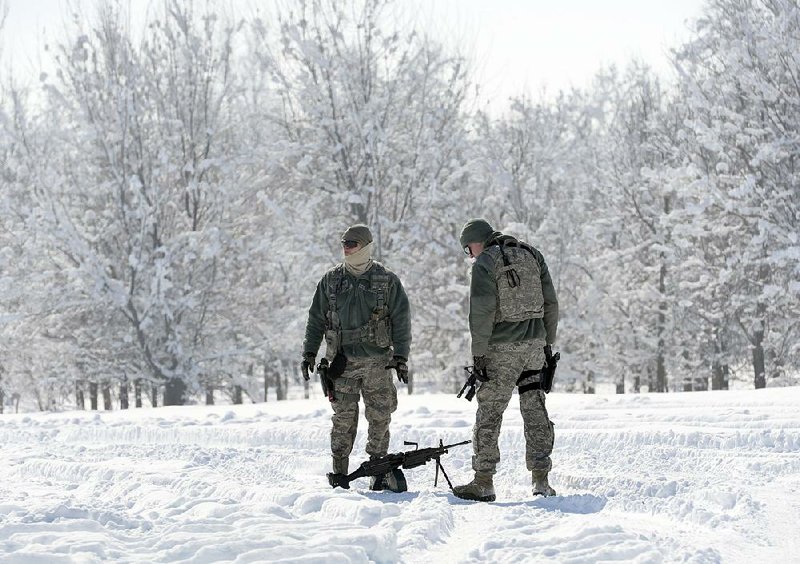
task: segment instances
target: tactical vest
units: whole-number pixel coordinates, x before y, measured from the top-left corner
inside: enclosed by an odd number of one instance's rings
[[[336,305],[338,294],[347,289],[343,285],[350,284],[343,265],[339,265],[329,273],[327,282],[329,307],[326,317],[326,325],[325,338],[327,347],[325,356],[330,360],[341,350],[342,346],[367,343],[380,347],[388,347],[392,344],[391,335],[391,324],[387,302],[388,289],[390,277],[386,270],[380,263],[374,262],[369,271],[368,276],[370,290],[376,294],[376,306],[367,322],[359,328],[346,330],[342,329]]]
[[[540,266],[532,248],[528,245],[512,239],[499,242],[488,247],[484,251],[494,262],[495,281],[497,289],[497,302],[495,323],[506,322],[515,322],[544,317],[544,302]]]

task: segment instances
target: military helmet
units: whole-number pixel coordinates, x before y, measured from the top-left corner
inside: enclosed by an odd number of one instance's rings
[[[493,228],[486,220],[478,218],[471,219],[462,227],[460,238],[460,243],[462,247],[466,247],[468,244],[475,243],[486,243],[487,241],[494,232]]]

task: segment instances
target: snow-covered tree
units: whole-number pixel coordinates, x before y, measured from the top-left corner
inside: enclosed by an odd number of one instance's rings
[[[294,238],[286,262],[301,254],[302,261],[283,265],[287,284],[298,284],[291,290],[302,308],[293,309],[290,316],[303,321],[318,276],[342,256],[338,238],[348,224],[363,222],[373,229],[377,258],[399,274],[412,299],[414,342],[427,345],[415,349],[417,366],[440,370],[449,364],[453,354],[448,345],[456,335],[463,335],[466,326],[460,314],[466,293],[454,280],[463,279],[457,234],[466,217],[460,196],[467,177],[466,136],[464,112],[468,83],[463,59],[448,55],[440,46],[410,30],[400,29],[391,14],[392,4],[381,0],[369,0],[348,6],[328,0],[300,1],[280,16],[280,49],[270,48],[266,26],[256,26],[255,32],[262,35],[262,61],[271,73],[281,104],[273,119],[283,128],[282,173],[272,191],[285,190],[287,197],[270,196],[282,206],[289,198],[296,209],[294,233],[297,219],[314,229]]]
[[[697,22],[696,37],[678,50],[677,65],[682,74],[682,85],[691,110],[691,128],[699,151],[698,168],[703,175],[705,192],[696,194],[696,202],[703,213],[697,217],[707,226],[700,241],[707,248],[713,245],[723,254],[713,253],[715,260],[708,264],[711,279],[724,291],[731,317],[750,344],[755,387],[765,387],[768,378],[784,377],[788,366],[797,366],[800,325],[800,244],[798,240],[798,218],[800,214],[800,196],[797,161],[800,154],[800,91],[797,84],[800,79],[800,8],[794,0],[709,0],[703,18]]]
[[[195,13],[181,2],[167,2],[165,15],[149,22],[141,45],[137,48],[117,8],[109,4],[102,4],[95,27],[85,32],[76,20],[76,30],[57,55],[57,80],[48,84],[52,120],[50,126],[59,143],[58,149],[37,165],[43,207],[50,209],[54,244],[83,278],[86,296],[94,308],[100,302],[109,312],[106,318],[118,317],[125,322],[86,328],[92,334],[118,328],[116,342],[126,346],[133,337],[153,381],[165,384],[165,404],[182,404],[187,387],[194,391],[198,386],[199,364],[208,347],[210,320],[226,308],[225,293],[226,251],[232,243],[227,199],[240,188],[234,165],[236,150],[230,144],[237,117],[229,112],[228,102],[233,87],[230,69],[236,27],[222,23],[213,13]],[[119,377],[128,371],[118,366]],[[218,344],[225,336],[214,334]]]
[[[569,361],[560,368],[559,383],[573,387],[591,377],[597,361],[592,351],[592,332],[581,329],[583,315],[580,309],[581,295],[590,288],[585,250],[587,214],[597,206],[591,201],[597,199],[595,178],[594,145],[598,134],[597,117],[602,117],[583,91],[573,90],[568,93],[560,93],[555,100],[533,102],[528,97],[515,98],[507,115],[492,120],[484,114],[478,117],[476,145],[480,170],[475,179],[480,194],[476,214],[485,216],[499,229],[529,242],[543,252],[558,292],[561,306],[559,344]]]

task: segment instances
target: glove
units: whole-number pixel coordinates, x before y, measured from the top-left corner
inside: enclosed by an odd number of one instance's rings
[[[488,382],[490,378],[489,378],[487,370],[487,361],[486,356],[483,355],[479,356],[473,356],[473,361],[474,371],[477,379],[482,382]]]
[[[398,380],[405,384],[409,383],[408,382],[408,372],[407,361],[404,357],[400,356],[394,356],[387,366],[385,366],[385,369],[395,369],[397,376]]]
[[[310,379],[309,372],[313,373],[314,371],[315,359],[316,355],[312,353],[307,352],[303,354],[303,359],[301,363],[301,369],[304,380],[308,381]]]

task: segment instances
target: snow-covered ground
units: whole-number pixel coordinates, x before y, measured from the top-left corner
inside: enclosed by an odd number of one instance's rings
[[[454,499],[443,480],[434,488],[434,464],[407,471],[409,491],[402,494],[370,492],[363,478],[349,491],[329,489],[323,474],[329,470],[329,406],[321,399],[234,406],[143,409],[123,412],[0,415],[0,562],[347,562],[678,562],[800,562],[797,527],[800,520],[800,388],[616,396],[550,395],[547,403],[557,430],[552,483],[560,495],[552,498],[531,498],[529,477],[524,468],[524,442],[516,395],[507,412],[500,440],[502,459],[496,480],[498,501],[487,505]],[[392,451],[403,449],[402,439],[418,441],[421,447],[470,439],[475,404],[444,395],[401,396],[392,429]],[[453,448],[442,462],[455,484],[470,480],[471,445]],[[362,419],[351,470],[362,460],[366,423]]]

